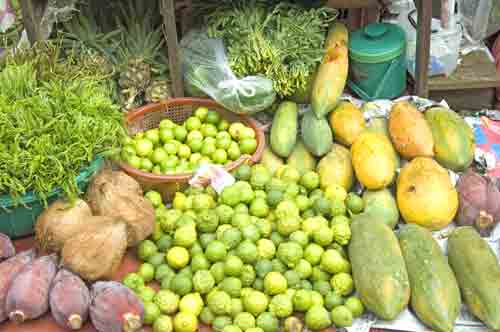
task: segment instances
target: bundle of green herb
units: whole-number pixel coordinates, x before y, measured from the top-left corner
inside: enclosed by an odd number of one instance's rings
[[[323,46],[328,28],[337,16],[337,10],[324,7],[307,9],[301,6],[283,2],[275,5],[270,8],[260,1],[238,1],[232,5],[221,6],[208,16],[208,32],[210,36],[222,38],[226,47],[231,68],[238,77],[261,74],[272,80],[276,91],[282,97],[293,95],[297,90],[306,88],[309,77],[314,73],[324,54]]]
[[[124,134],[121,114],[110,98],[108,86],[101,81],[89,78],[37,80],[38,73],[32,63],[6,65],[0,73],[0,161],[0,194],[9,194],[18,204],[25,193],[32,191],[45,203],[51,191],[59,186],[68,198],[74,199],[79,193],[75,178],[97,155],[111,151],[119,146],[120,141]]]

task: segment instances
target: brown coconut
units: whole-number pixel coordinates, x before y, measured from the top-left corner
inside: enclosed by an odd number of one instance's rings
[[[83,231],[65,243],[61,251],[62,265],[77,274],[84,279],[90,281],[94,281],[100,279],[110,279],[120,265],[126,250],[127,244],[127,227],[125,223],[119,219],[110,217],[93,217],[102,219],[100,223],[88,227]]]
[[[470,169],[461,176],[457,185],[457,189],[459,193],[459,209],[457,217],[457,224],[464,225],[474,226],[482,236],[489,236],[500,219],[500,192],[492,179],[474,172]]]
[[[92,211],[85,201],[79,199],[73,204],[65,200],[58,200],[52,203],[38,218],[35,225],[35,231],[38,248],[43,251],[59,253],[65,242],[81,232],[92,220]]]
[[[87,200],[91,208],[95,215],[105,216],[119,218],[123,219],[127,225],[127,238],[128,246],[132,247],[137,245],[153,233],[155,225],[155,213],[154,208],[150,202],[144,198],[142,190],[137,182],[131,177],[120,171],[113,171],[106,169],[98,174],[92,181],[89,186],[87,193]]]

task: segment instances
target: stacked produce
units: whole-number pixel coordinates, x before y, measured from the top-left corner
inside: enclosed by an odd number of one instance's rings
[[[252,155],[257,149],[256,134],[254,130],[240,122],[230,123],[217,112],[203,107],[198,107],[193,114],[181,124],[177,124],[168,119],[163,119],[159,124],[159,128],[151,129],[137,134],[126,142],[121,153],[121,159],[133,167],[146,172],[151,172],[155,174],[167,174],[192,173],[203,164],[213,164],[226,165],[240,158],[241,155]]]
[[[293,166],[281,165],[273,175],[265,165],[248,166],[243,164],[234,174],[237,180],[233,185],[225,187],[219,196],[210,186],[204,189],[191,187],[185,193],[177,192],[170,208],[165,208],[158,192],[147,192],[146,196],[156,208],[157,229],[151,238],[141,243],[138,248],[138,257],[144,262],[136,273],[131,273],[124,278],[123,283],[134,290],[144,302],[146,323],[152,324],[155,331],[197,332],[200,323],[211,325],[215,331],[254,331],[275,332],[282,326],[289,331],[300,331],[304,325],[311,329],[318,330],[334,325],[339,327],[350,326],[354,318],[360,316],[364,309],[358,298],[353,296],[354,289],[350,263],[345,249],[351,238],[350,219],[345,214],[361,212],[363,203],[361,198],[344,190],[326,192],[320,189],[320,177],[315,171],[306,171],[301,175]],[[146,284],[154,280],[160,284],[160,290],[156,291]],[[300,313],[304,314],[304,321],[298,319]]]

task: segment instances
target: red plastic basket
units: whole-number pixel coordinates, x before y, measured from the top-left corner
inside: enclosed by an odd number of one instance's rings
[[[253,164],[259,162],[265,147],[265,136],[255,120],[247,116],[235,114],[228,111],[214,101],[209,99],[193,98],[175,98],[156,103],[149,104],[127,114],[125,119],[126,123],[126,127],[130,135],[134,135],[141,132],[158,127],[161,120],[165,119],[169,119],[179,124],[183,122],[199,107],[206,107],[210,110],[216,111],[225,119],[230,122],[240,122],[250,127],[256,132],[257,148],[253,155],[243,155],[237,160],[232,162],[225,167],[227,171],[232,171],[244,163]],[[161,193],[164,200],[169,201],[173,198],[175,192],[184,190],[188,185],[189,180],[193,177],[193,173],[169,175],[159,175],[142,171],[132,167],[125,163],[120,162],[119,165],[123,171],[136,179],[142,186],[145,191],[151,190],[155,190]]]

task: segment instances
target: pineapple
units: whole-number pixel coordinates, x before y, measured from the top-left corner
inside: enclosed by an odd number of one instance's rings
[[[145,101],[151,103],[170,98],[171,97],[170,90],[169,82],[164,79],[154,79],[151,83],[146,89],[145,94]]]

